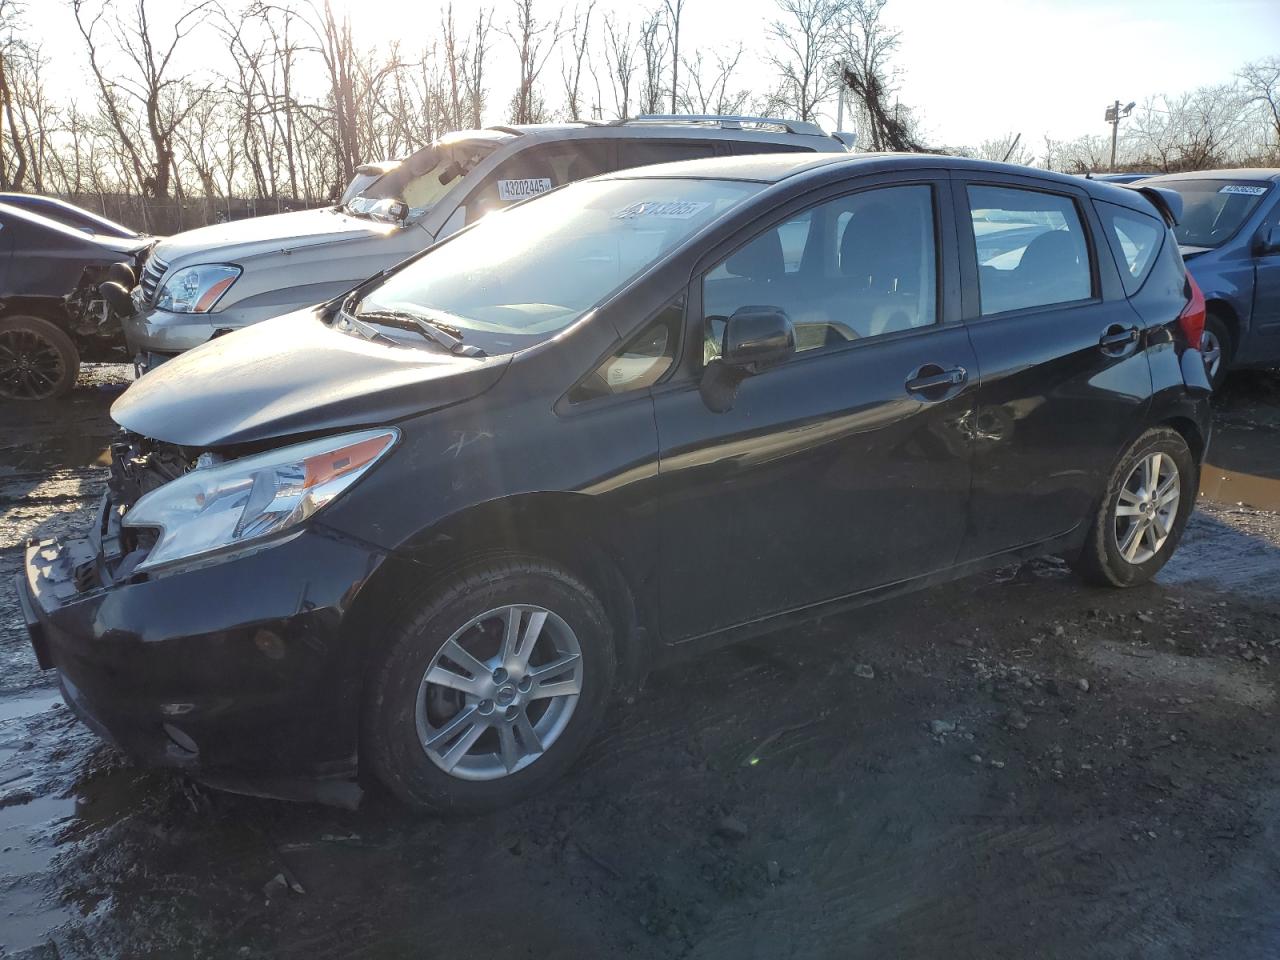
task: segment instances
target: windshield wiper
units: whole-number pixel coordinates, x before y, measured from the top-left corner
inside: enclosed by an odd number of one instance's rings
[[[455,327],[406,311],[374,310],[360,312],[359,317],[362,321],[385,322],[403,329],[414,330],[456,356],[483,357],[487,355],[481,348],[463,343],[461,331]]]

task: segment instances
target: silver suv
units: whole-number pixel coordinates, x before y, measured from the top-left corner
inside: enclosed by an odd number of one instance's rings
[[[313,304],[324,302],[499,208],[577,180],[617,170],[685,159],[780,152],[845,152],[851,144],[847,134],[830,135],[809,122],[754,117],[650,115],[624,121],[493,127],[450,134],[419,150],[361,187],[358,195],[336,206],[209,226],[172,236],[153,247],[132,295],[134,314],[124,320],[126,339],[140,369],[146,369],[219,334]]]

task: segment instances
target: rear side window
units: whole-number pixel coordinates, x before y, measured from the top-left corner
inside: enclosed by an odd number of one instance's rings
[[[618,169],[624,169],[653,164],[716,156],[716,146],[710,142],[689,140],[677,141],[641,140],[619,140],[618,145]]]
[[[1131,296],[1139,290],[1149,274],[1159,252],[1167,228],[1163,223],[1153,218],[1124,207],[1097,200],[1095,205],[1102,219],[1127,295]]]
[[[981,186],[970,186],[967,190],[978,263],[981,310],[983,316],[1088,299],[1092,294],[1092,277],[1087,243],[1077,207],[1071,197],[1018,188]]]
[[[488,213],[571,182],[602,174],[610,171],[609,142],[573,139],[530,147],[505,160],[473,193],[467,201],[468,223],[474,222]]]

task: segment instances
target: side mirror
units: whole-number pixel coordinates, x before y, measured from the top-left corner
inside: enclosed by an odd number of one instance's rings
[[[795,352],[795,332],[792,322],[783,310],[774,306],[744,306],[735,311],[726,322],[722,345],[721,360],[725,366],[747,373],[753,373],[786,360]]]
[[[1256,247],[1257,253],[1262,254],[1267,254],[1280,252],[1280,225],[1275,225],[1262,232]]]

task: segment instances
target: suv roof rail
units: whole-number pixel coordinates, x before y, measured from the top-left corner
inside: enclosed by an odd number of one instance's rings
[[[759,126],[764,125],[780,127],[788,133],[824,137],[828,135],[818,125],[809,121],[793,120],[778,118],[753,116],[699,114],[645,114],[636,117],[614,121],[614,125],[643,124],[674,124],[678,123],[699,124],[717,124],[723,129],[741,129],[744,124]]]

